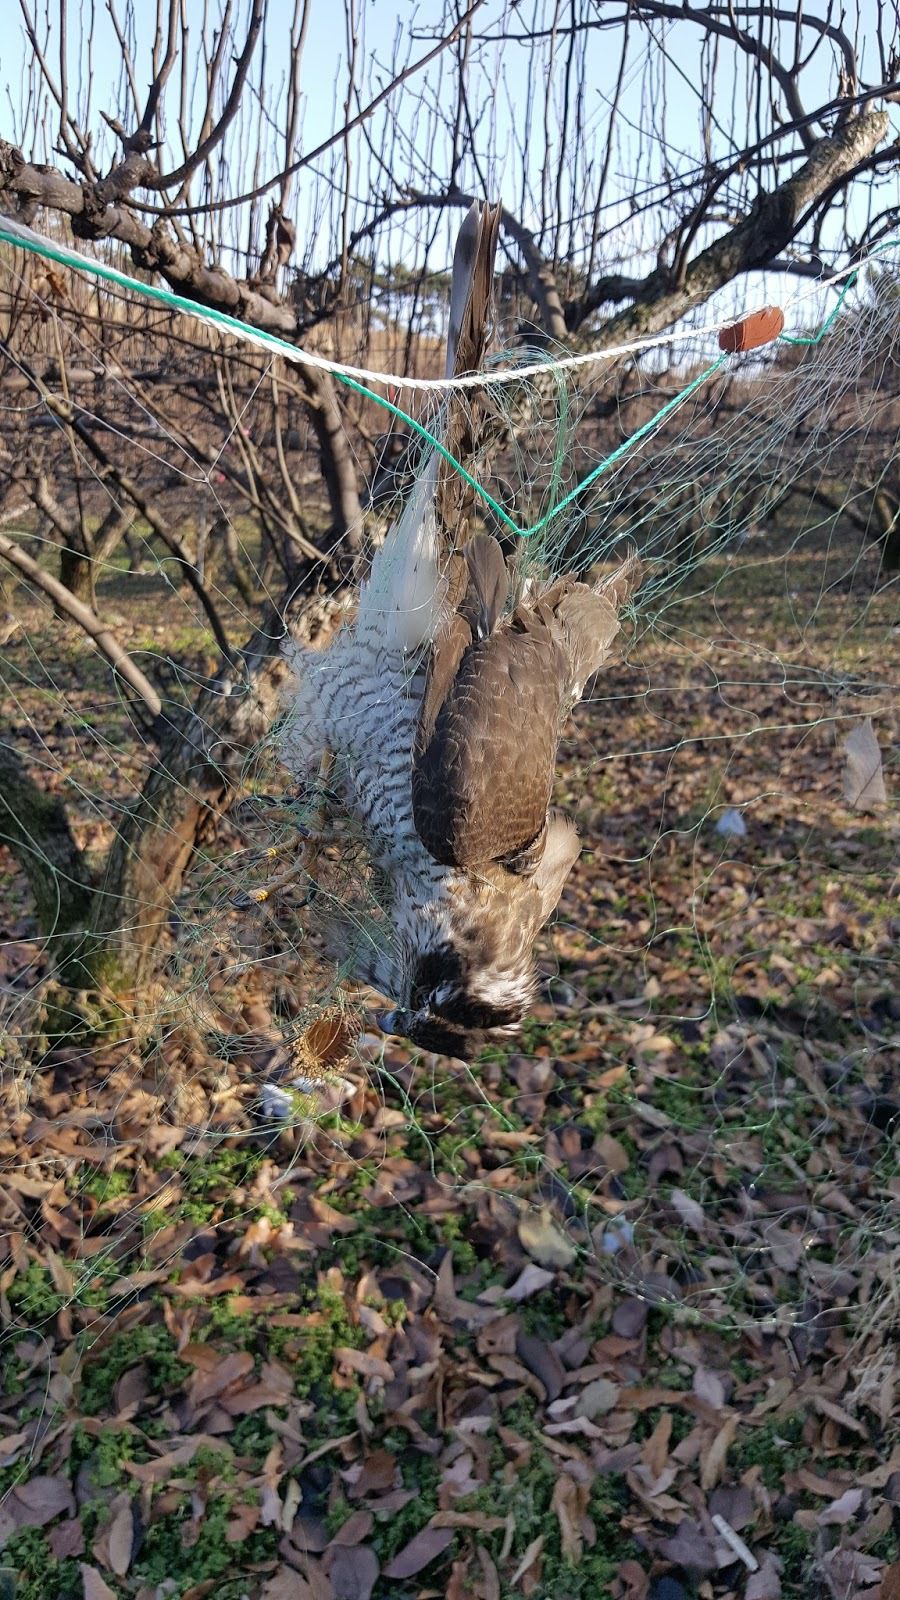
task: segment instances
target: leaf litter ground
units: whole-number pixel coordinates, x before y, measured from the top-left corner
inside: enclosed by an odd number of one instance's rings
[[[706,566],[696,597],[666,613],[601,680],[567,732],[557,797],[576,814],[587,847],[544,946],[545,997],[519,1043],[467,1073],[364,1037],[344,1070],[352,1090],[340,1106],[298,1129],[264,1121],[257,1040],[305,1004],[303,960],[262,960],[235,972],[227,917],[203,963],[203,1023],[188,1003],[140,1045],[63,1051],[38,1071],[13,1062],[3,1073],[0,1510],[5,1591],[21,1600],[121,1597],[250,1600],[594,1600],[900,1594],[897,1342],[900,1324],[897,1132],[896,831],[889,812],[851,812],[842,796],[840,736],[856,717],[871,715],[884,752],[898,732],[882,682],[887,600],[863,608],[811,558]],[[84,845],[102,848],[142,757],[121,726],[97,713],[97,662],[58,624],[37,613],[20,651],[21,718],[57,756]],[[6,857],[5,997],[26,993],[42,962],[22,880]],[[34,645],[83,724],[62,723],[28,667]],[[173,973],[191,964],[187,913],[173,929]],[[227,822],[211,851],[225,866],[247,841]],[[203,671],[206,640],[185,637],[181,664]],[[118,776],[109,779],[108,743],[122,745]],[[140,628],[153,631],[150,594],[141,599]],[[79,809],[77,788],[109,802]]]

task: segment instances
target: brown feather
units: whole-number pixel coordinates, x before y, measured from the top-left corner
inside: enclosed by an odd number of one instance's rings
[[[466,869],[517,855],[542,831],[549,801],[557,746],[561,691],[568,672],[563,648],[540,617],[530,615],[528,628],[501,626],[486,640],[473,640],[463,651],[452,679],[438,648],[434,657],[441,674],[441,699],[435,713],[438,691],[429,698],[429,723],[420,722],[413,761],[413,808],[417,832],[431,855],[441,863]]]
[[[493,632],[505,605],[509,588],[509,581],[503,553],[497,540],[485,534],[474,534],[464,549],[467,571],[467,589],[459,612],[466,617],[475,638],[486,638]]]
[[[417,746],[427,747],[433,736],[435,724],[441,707],[450,694],[464,653],[472,643],[472,631],[466,619],[458,613],[452,616],[432,647],[417,731]]]
[[[518,873],[533,872],[540,860],[555,769],[560,725],[586,679],[606,659],[619,626],[614,600],[629,593],[639,574],[636,562],[601,585],[599,592],[566,575],[533,599],[519,605],[511,618],[496,621],[497,577],[493,540],[481,539],[475,566],[481,577],[472,579],[460,606],[433,647],[423,708],[414,745],[412,783],[414,821],[419,835],[434,860],[466,871],[499,861]],[[492,619],[490,636],[478,638],[474,619],[483,614]]]
[[[553,810],[550,814],[543,853],[534,875],[534,883],[540,897],[540,920],[534,933],[544,924],[556,908],[566,879],[580,853],[581,844],[575,825],[562,812]]]
[[[482,369],[491,334],[493,274],[502,208],[474,205],[469,212],[458,237],[454,260],[450,326],[448,340],[448,376],[462,376]],[[475,506],[474,490],[444,458],[439,462],[435,500],[436,523],[442,543],[444,560],[466,544],[471,530]],[[443,441],[450,454],[469,468],[477,449],[482,404],[478,389],[450,391]],[[450,603],[454,608],[459,599],[459,588],[451,588]],[[460,575],[460,587],[466,580]]]

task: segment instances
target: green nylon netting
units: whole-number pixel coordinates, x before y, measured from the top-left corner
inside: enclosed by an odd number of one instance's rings
[[[816,879],[802,905],[811,952],[796,983],[814,1009],[834,989],[840,1049],[870,1089],[887,1066],[890,1030],[880,1009],[888,967],[885,945],[862,934],[832,961],[823,929],[862,916],[880,918],[892,813],[848,802],[843,738],[871,717],[889,777],[896,716],[899,296],[889,250],[830,306],[803,301],[785,339],[742,357],[720,357],[714,328],[589,363],[485,381],[452,397],[474,408],[484,443],[473,465],[484,524],[509,542],[525,574],[602,568],[636,545],[648,575],[626,623],[621,657],[598,678],[564,738],[559,793],[581,828],[586,853],[541,949],[546,986],[537,1018],[508,1060],[492,1057],[465,1077],[468,1110],[452,1107],[458,1078],[440,1061],[409,1061],[366,1029],[364,998],[347,991],[345,967],[325,949],[329,904],[349,910],[364,937],[377,923],[378,891],[352,838],[324,853],[316,881],[302,880],[261,909],[240,902],[273,871],[262,852],[290,845],[322,797],[287,797],[273,737],[249,717],[235,805],[209,827],[167,921],[141,1017],[121,1016],[98,1091],[109,1147],[124,1136],[110,1107],[152,1093],[160,1124],[190,1128],[193,1140],[263,1139],[280,1149],[293,1128],[345,1159],[374,1085],[384,1148],[395,1118],[418,1129],[442,1183],[463,1186],[473,1122],[512,1149],[547,1062],[584,1095],[576,1137],[515,1157],[523,1195],[548,1182],[564,1195],[573,1247],[606,1257],[612,1274],[629,1272],[637,1238],[657,1245],[652,1209],[633,1195],[603,1109],[604,1081],[679,1135],[678,1184],[715,1220],[721,1199],[704,1140],[710,1126],[740,1171],[773,1160],[786,1084],[796,1066],[760,1035],[755,1079],[747,1066],[746,1022],[778,1006],[779,972],[796,957],[772,907],[789,905],[792,886]],[[123,496],[78,432],[29,381],[31,372],[104,445],[180,539],[180,557],[139,513],[121,540],[94,558],[98,609],[158,690],[167,716],[196,700],[199,724],[212,723],[210,685],[220,660],[208,613],[184,575],[191,563],[236,648],[260,625],[277,633],[286,592],[275,539],[262,539],[240,479],[263,486],[285,452],[295,487],[294,546],[327,547],[327,514],[307,425],[280,352],[246,348],[226,326],[198,325],[165,301],[144,308],[123,283],[106,283],[63,302],[12,247],[2,247],[4,530],[55,571],[65,514],[78,512],[96,533]],[[54,618],[40,589],[22,579],[11,601],[2,668],[10,743],[45,789],[64,798],[96,878],[148,777],[147,730],[123,685],[71,624]],[[8,899],[2,1003],[8,1097],[33,1095],[35,1051],[46,1023],[43,987],[59,934],[37,927],[18,857],[4,854]],[[380,541],[430,445],[366,397],[364,379],[351,376],[348,427],[363,477],[379,483],[363,538]],[[702,1304],[719,1321],[748,1314],[733,1286],[753,1278],[732,1256]],[[436,390],[402,395],[396,408],[438,438],[448,397]],[[578,1050],[593,1052],[596,1083],[584,1083]],[[239,657],[232,692],[248,692]]]

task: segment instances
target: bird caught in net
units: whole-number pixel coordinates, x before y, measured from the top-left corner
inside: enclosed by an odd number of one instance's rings
[[[292,649],[299,687],[283,740],[282,759],[299,781],[330,751],[333,793],[373,871],[382,916],[361,937],[341,936],[350,974],[393,1002],[381,1025],[427,1049],[465,1060],[517,1030],[536,994],[535,940],[557,903],[580,848],[575,827],[550,804],[561,726],[589,678],[607,658],[619,628],[619,610],[640,582],[640,566],[633,554],[593,586],[571,572],[543,572],[476,526],[473,485],[434,449],[426,455],[403,513],[375,555],[354,620],[324,652]],[[454,260],[447,357],[448,378],[479,369],[485,352],[498,219],[495,210],[474,206],[461,229]],[[445,411],[442,443],[454,460],[476,449],[477,409],[456,389]]]

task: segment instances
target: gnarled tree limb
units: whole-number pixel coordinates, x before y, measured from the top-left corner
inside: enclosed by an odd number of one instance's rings
[[[52,599],[59,610],[65,612],[90,637],[118,674],[142,698],[154,717],[160,715],[162,704],[159,695],[128,653],[118,642],[94,611],[78,599],[53,575],[45,571],[16,543],[0,532],[0,556]]]
[[[199,303],[241,318],[262,329],[289,339],[297,339],[302,331],[297,309],[284,301],[270,299],[253,288],[248,281],[236,279],[222,269],[207,265],[201,252],[184,239],[176,238],[160,220],[151,229],[127,206],[99,201],[95,190],[67,178],[57,167],[31,165],[16,147],[0,139],[0,208],[30,224],[40,206],[69,217],[78,236],[88,239],[113,238],[129,246],[136,264],[145,270],[159,272],[172,289]]]
[[[634,305],[605,322],[592,339],[601,349],[629,337],[660,332],[738,276],[767,266],[790,244],[799,222],[810,206],[864,163],[888,134],[889,118],[884,110],[860,113],[844,122],[833,135],[819,139],[806,161],[790,177],[770,191],[761,193],[748,215],[696,255],[686,266],[679,282],[673,283],[664,271],[655,271],[645,280]]]

